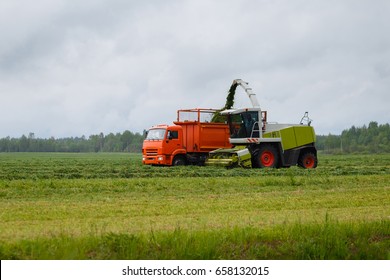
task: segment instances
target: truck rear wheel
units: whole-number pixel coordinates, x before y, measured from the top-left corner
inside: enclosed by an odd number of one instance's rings
[[[182,155],[179,155],[175,156],[172,162],[172,165],[175,166],[181,166],[186,165],[186,161],[184,157]]]
[[[256,167],[264,168],[267,167],[273,168],[278,167],[279,158],[277,150],[273,145],[263,145],[254,152],[254,163]]]
[[[298,160],[298,165],[301,167],[306,169],[315,168],[317,167],[317,159],[316,155],[312,152],[308,151],[304,151],[300,156]]]

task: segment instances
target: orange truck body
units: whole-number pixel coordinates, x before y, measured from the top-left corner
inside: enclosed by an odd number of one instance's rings
[[[143,164],[150,165],[181,165],[192,164],[203,165],[210,151],[220,148],[228,148],[232,147],[229,141],[230,134],[228,125],[224,123],[219,123],[208,121],[203,119],[203,115],[211,115],[217,110],[213,109],[187,109],[185,110],[178,110],[178,116],[173,125],[160,125],[154,126],[149,130],[146,138],[143,143],[142,154],[143,152]],[[187,114],[191,117],[184,117],[182,116]]]

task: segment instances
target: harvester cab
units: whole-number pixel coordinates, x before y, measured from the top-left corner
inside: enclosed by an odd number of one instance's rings
[[[221,116],[226,114],[230,132],[229,142],[234,146],[230,149],[218,149],[210,153],[205,165],[220,165],[228,167],[233,167],[237,166],[246,167],[288,167],[294,165],[298,165],[304,168],[315,168],[317,165],[317,152],[315,146],[315,136],[314,129],[310,126],[311,120],[307,125],[299,124],[289,124],[267,123],[267,111],[261,111],[256,95],[248,85],[248,83],[240,79],[235,79],[228,94],[234,96],[237,86],[241,86],[247,94],[252,104],[251,108],[234,109],[230,108],[220,112]]]

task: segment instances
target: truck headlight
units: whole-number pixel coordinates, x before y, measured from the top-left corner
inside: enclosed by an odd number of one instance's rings
[[[161,156],[157,158],[159,159],[157,160],[162,161],[163,159],[163,157]]]

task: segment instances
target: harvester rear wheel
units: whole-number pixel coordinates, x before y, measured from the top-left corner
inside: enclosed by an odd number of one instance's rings
[[[254,153],[254,165],[257,167],[263,168],[268,167],[273,168],[278,167],[279,158],[278,155],[277,149],[272,145],[262,145],[261,147],[257,149]]]
[[[317,158],[315,154],[309,151],[306,151],[301,154],[298,161],[298,165],[306,169],[315,168],[317,167]]]

